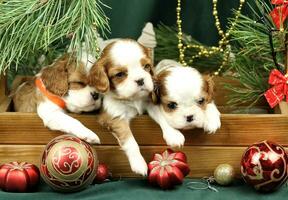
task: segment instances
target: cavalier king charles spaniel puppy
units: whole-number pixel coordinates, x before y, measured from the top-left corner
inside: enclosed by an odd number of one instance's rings
[[[166,59],[168,60],[162,60],[156,67],[154,81],[154,91],[152,94],[152,100],[154,104],[150,103],[147,110],[151,118],[153,118],[161,127],[164,139],[169,146],[180,146],[184,145],[185,139],[182,133],[177,129],[184,129],[203,128],[206,133],[214,133],[221,126],[220,117],[220,113],[213,101],[214,85],[211,77],[202,75],[195,69],[190,67],[185,67],[175,61]]]
[[[144,112],[149,100],[149,94],[153,91],[152,70],[152,63],[150,50],[134,40],[128,39],[120,39],[107,45],[104,49],[99,59],[93,67],[92,67],[90,75],[90,81],[98,91],[104,93],[102,110],[99,116],[99,123],[111,131],[128,158],[132,171],[142,175],[147,175],[147,164],[142,156],[138,145],[133,135],[129,125],[131,119]]]
[[[99,109],[101,105],[101,98],[94,88],[89,85],[88,78],[92,64],[88,62],[88,55],[83,53],[81,61],[77,61],[72,55],[65,55],[56,60],[54,63],[49,66],[43,68],[35,77],[27,78],[23,81],[19,85],[12,94],[13,98],[15,112],[36,112],[43,121],[44,125],[53,130],[61,131],[70,134],[72,134],[90,143],[100,143],[98,136],[80,122],[72,117],[66,114],[66,110],[76,113],[87,112]]]

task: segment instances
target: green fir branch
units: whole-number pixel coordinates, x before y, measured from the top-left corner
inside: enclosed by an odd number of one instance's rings
[[[98,56],[98,47],[97,40],[98,32],[105,36],[105,32],[109,31],[108,19],[102,9],[105,5],[99,0],[87,0],[83,1],[73,0],[12,0],[0,2],[0,62],[0,73],[12,67],[16,69],[19,65],[32,58],[36,61],[35,56],[39,56],[39,53],[46,55],[53,50],[59,50],[54,48],[60,45],[60,52],[65,51],[75,51],[79,58],[81,55],[81,49],[85,41],[85,50],[95,56]],[[28,67],[24,65],[20,68]]]
[[[231,69],[234,73],[233,79],[239,80],[239,85],[225,85],[231,92],[229,104],[234,106],[239,104],[248,103],[250,107],[263,100],[263,95],[268,88],[269,88],[268,79],[270,71],[276,67],[273,60],[271,48],[269,41],[269,29],[274,30],[276,29],[269,15],[272,8],[270,3],[268,3],[264,0],[257,0],[255,3],[256,7],[249,6],[253,16],[246,16],[241,14],[237,23],[231,33],[231,39],[234,45],[235,60],[231,65]],[[276,54],[276,59],[279,65],[280,70],[284,70],[284,56],[283,52],[284,48],[284,37],[287,30],[282,31],[271,31],[273,44]]]

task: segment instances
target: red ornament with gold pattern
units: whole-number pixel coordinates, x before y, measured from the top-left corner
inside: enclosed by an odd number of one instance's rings
[[[0,166],[0,188],[5,191],[12,192],[26,192],[31,191],[35,189],[39,181],[40,175],[39,170],[35,165],[24,162],[18,163],[20,162],[9,162],[11,163],[7,163]]]
[[[74,136],[70,135],[63,135],[58,137],[57,137],[48,143],[43,153],[41,166],[40,169],[42,177],[46,183],[54,189],[61,192],[74,192],[83,189],[87,186],[91,184],[96,175],[96,171],[98,163],[96,152],[94,150],[91,145],[80,139]]]
[[[183,152],[179,151],[175,152],[170,149],[166,149],[163,153],[159,154],[158,153],[154,154],[153,159],[148,165],[148,181],[153,185],[157,185],[161,187],[163,189],[167,189],[171,188],[175,185],[177,185],[182,184],[184,177],[189,174],[190,170],[188,165],[187,162],[186,156]]]
[[[286,153],[283,147],[273,142],[269,141],[261,141],[263,142],[256,143],[251,146],[244,152],[241,163],[241,172],[244,179],[247,183],[253,186],[256,190],[265,192],[269,192],[275,190],[285,183],[287,179],[287,170],[288,158]]]

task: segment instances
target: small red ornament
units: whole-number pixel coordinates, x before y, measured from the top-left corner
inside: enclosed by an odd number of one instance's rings
[[[39,170],[35,165],[24,162],[18,163],[20,162],[9,162],[11,163],[7,163],[0,166],[0,188],[4,190],[4,191],[13,192],[25,192],[34,190],[37,185],[39,181],[40,175]]]
[[[243,155],[241,163],[241,172],[244,179],[247,183],[253,186],[256,190],[265,192],[269,192],[275,190],[285,183],[287,179],[287,170],[288,158],[286,153],[283,147],[277,144],[270,141],[261,141],[263,142],[256,143],[251,146],[247,148]]]
[[[181,184],[182,183],[185,176],[189,174],[190,170],[188,165],[187,162],[186,156],[183,152],[179,151],[175,152],[171,149],[167,149],[161,154],[157,154],[159,153],[154,154],[153,159],[148,165],[148,181],[153,185],[157,185],[161,187],[163,189],[167,189],[171,188],[175,185]]]
[[[42,177],[47,184],[57,191],[64,192],[73,192],[81,190],[92,183],[96,175],[96,171],[98,163],[96,152],[94,150],[91,145],[75,136],[69,135],[63,135],[53,139],[47,144],[42,157],[42,161],[40,169]]]
[[[110,175],[109,170],[107,165],[103,163],[99,163],[97,170],[97,174],[94,180],[94,183],[102,183],[107,179],[108,179]]]

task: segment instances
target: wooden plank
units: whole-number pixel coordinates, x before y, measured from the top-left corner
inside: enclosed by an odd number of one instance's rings
[[[196,146],[194,147],[185,147],[182,151],[186,153],[189,165],[191,169],[189,176],[192,177],[198,177],[211,176],[214,170],[218,164],[227,163],[231,164],[235,169],[238,175],[240,171],[240,162],[242,154],[246,147],[206,147]],[[114,177],[132,177],[136,176],[131,170],[127,159],[123,152],[116,146],[97,146],[95,148],[100,162],[103,162],[107,164],[111,170]],[[0,145],[0,159],[2,163],[13,161],[24,161],[28,162],[33,163],[39,166],[41,158],[42,153],[45,146],[43,145]],[[157,152],[161,152],[167,147],[159,146],[142,146],[141,149],[142,154],[148,163],[151,159],[153,154]]]
[[[288,115],[288,103],[284,101],[281,101],[279,104],[280,113],[286,115]]]
[[[236,146],[246,146],[261,140],[271,140],[279,143],[284,146],[288,146],[288,139],[287,135],[288,125],[288,116],[277,114],[255,115],[233,114],[223,114],[221,118],[222,124],[221,129],[215,134],[205,134],[202,129],[196,129],[183,132],[186,138],[185,145],[206,145],[211,146],[215,145]],[[42,122],[36,114],[30,113],[0,113],[0,135],[1,139],[0,144],[45,144],[53,138],[61,134],[61,132],[51,131],[44,127]],[[159,126],[147,116],[139,116],[131,122],[131,127],[135,137],[139,144],[144,145],[165,145]],[[96,121],[96,115],[72,115],[93,131],[98,134],[102,143],[106,145],[117,144],[116,141],[109,131],[99,126]]]

